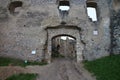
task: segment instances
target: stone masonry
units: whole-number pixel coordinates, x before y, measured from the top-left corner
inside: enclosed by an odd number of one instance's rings
[[[59,10],[58,11],[59,2],[65,0],[0,0],[0,56],[4,56],[22,59],[24,60],[28,60],[37,61],[46,60],[51,63],[51,50],[52,44],[51,46],[52,39],[56,36],[63,35],[70,36],[76,39],[76,50],[77,60],[78,62],[84,60],[93,60],[104,56],[108,56],[111,52],[118,54],[120,53],[120,38],[119,29],[120,25],[119,22],[120,6],[120,1],[118,0],[67,0],[70,4],[70,9],[67,14],[66,16],[65,14],[63,19],[61,16],[61,14]],[[94,22],[90,20],[87,14],[87,5],[90,5],[91,7],[95,7],[97,11],[97,18],[98,20]],[[91,4],[97,4],[96,6]]]

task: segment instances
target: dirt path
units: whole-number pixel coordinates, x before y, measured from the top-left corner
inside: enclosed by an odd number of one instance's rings
[[[78,64],[73,61],[72,61],[68,59],[59,59],[57,60],[56,60],[52,63],[46,66],[41,67],[37,66],[33,66],[35,67],[31,66],[27,67],[30,73],[37,73],[39,74],[39,78],[38,76],[37,80],[95,80],[95,78],[91,77],[90,73],[87,72],[82,66],[82,64]]]
[[[0,79],[1,80],[5,80],[5,76],[6,77],[13,75],[12,74],[24,72],[22,73],[37,73],[38,75],[37,80],[95,80],[95,78],[91,77],[90,73],[89,73],[83,68],[82,64],[75,63],[75,62],[68,59],[56,59],[58,60],[54,60],[52,63],[45,66],[27,66],[26,68],[16,67],[0,67],[0,77],[3,79]],[[7,76],[6,75],[7,73]]]
[[[16,66],[12,67],[14,66],[7,66],[5,67],[0,67],[0,80],[4,80],[8,77],[13,75],[14,74],[24,73],[28,71],[24,68],[23,68]]]

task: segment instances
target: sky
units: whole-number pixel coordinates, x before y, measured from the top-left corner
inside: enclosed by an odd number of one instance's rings
[[[66,36],[61,36],[61,39],[66,40],[68,38],[69,39],[74,40],[74,38]]]
[[[71,8],[68,6],[59,6],[59,9],[63,11],[65,11],[63,10],[67,11]]]
[[[87,12],[88,16],[93,20],[91,21],[97,21],[96,9],[91,7],[89,7],[87,8]],[[71,8],[69,6],[59,6],[59,9],[64,11],[65,10],[67,11]]]
[[[95,8],[88,7],[87,10],[88,15],[91,19],[92,17],[92,21],[97,21],[97,17]]]

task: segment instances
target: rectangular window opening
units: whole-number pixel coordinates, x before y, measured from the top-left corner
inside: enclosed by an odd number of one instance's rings
[[[97,21],[97,18],[96,9],[92,7],[87,7],[87,12],[89,19],[93,21]]]
[[[94,22],[98,21],[97,10],[97,3],[95,2],[87,2],[87,14],[90,20],[90,21]]]
[[[69,1],[60,1],[59,4],[59,8],[58,6],[59,10],[64,11],[68,11],[70,9],[70,5]]]

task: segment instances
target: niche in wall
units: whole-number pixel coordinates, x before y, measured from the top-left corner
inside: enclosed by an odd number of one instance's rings
[[[9,12],[12,14],[19,13],[20,10],[23,4],[23,2],[19,1],[13,1],[15,2],[11,2],[9,5]]]

